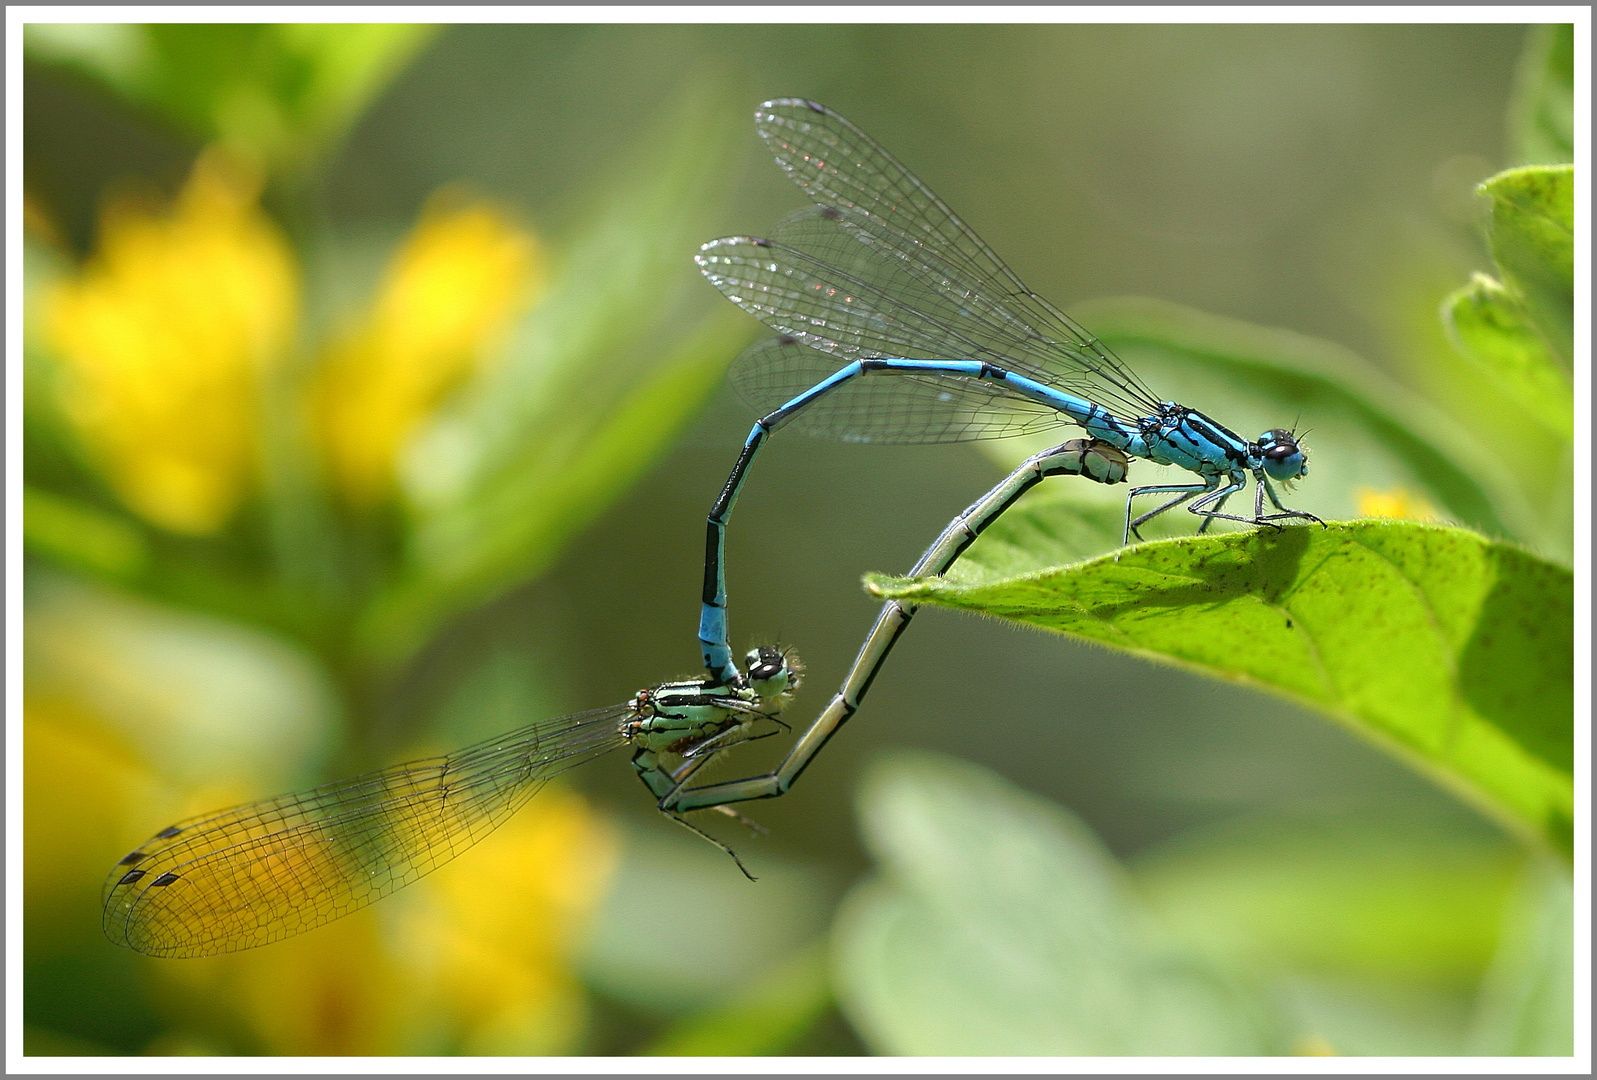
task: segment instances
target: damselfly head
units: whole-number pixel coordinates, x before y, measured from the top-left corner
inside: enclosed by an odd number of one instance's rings
[[[797,689],[802,673],[802,666],[795,655],[774,646],[766,645],[751,649],[745,657],[745,668],[751,689],[762,699],[775,698]]]
[[[1308,468],[1306,448],[1302,446],[1293,432],[1283,429],[1273,429],[1261,435],[1256,445],[1262,462],[1262,467],[1267,476],[1275,480],[1285,482],[1307,476]]]

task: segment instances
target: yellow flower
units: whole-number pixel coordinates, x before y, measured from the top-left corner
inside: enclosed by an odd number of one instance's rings
[[[173,1025],[150,1046],[289,1054],[552,1053],[575,1049],[586,1018],[585,998],[568,962],[580,922],[598,900],[616,856],[604,821],[578,796],[555,786],[459,860],[388,900],[311,933],[243,953],[186,961],[144,961]],[[203,536],[224,527],[261,476],[263,387],[293,377],[285,362],[297,338],[299,274],[285,239],[258,208],[259,179],[214,152],[201,157],[176,204],[160,212],[118,203],[104,214],[99,251],[39,308],[59,367],[62,404],[117,496],[147,520],[172,531]],[[370,308],[326,349],[312,378],[296,385],[302,438],[316,438],[330,479],[350,504],[365,508],[393,494],[395,458],[441,400],[485,362],[541,282],[543,260],[535,239],[489,203],[447,195],[433,200],[389,267]],[[127,708],[86,694],[69,678],[50,684],[63,700],[29,704],[27,754],[29,929],[45,937],[98,924],[101,875],[160,823],[264,793],[256,782],[205,761],[192,776],[125,735]],[[295,849],[257,872],[285,873],[325,852]],[[150,700],[184,689],[155,685]],[[145,671],[137,663],[112,665],[116,672]]]
[[[586,1001],[570,970],[569,957],[585,918],[597,905],[617,859],[617,842],[610,828],[575,794],[559,786],[545,791],[467,857],[454,862],[429,879],[430,887],[406,913],[403,935],[412,945],[401,955],[410,979],[435,995],[423,1010],[445,1026],[458,1052],[480,1055],[516,1055],[570,1052],[583,1029]]]
[[[415,994],[399,977],[383,940],[380,909],[367,908],[307,934],[245,952],[181,961],[150,960],[151,973],[165,989],[162,998],[177,1024],[162,1041],[193,1040],[220,1033],[232,1052],[317,1056],[403,1054],[407,1025],[426,1021],[408,1007]],[[165,1044],[151,1050],[166,1053]]]
[[[208,534],[223,526],[244,497],[256,467],[258,388],[265,369],[281,360],[291,343],[297,314],[297,274],[286,240],[258,208],[259,178],[213,152],[201,156],[174,207],[158,214],[123,203],[111,205],[102,218],[100,247],[77,278],[63,284],[48,301],[48,337],[62,359],[64,408],[122,500],[150,522],[179,533]]]
[[[89,710],[62,697],[29,692],[25,700],[23,720],[23,832],[25,927],[30,951],[46,954],[82,948],[81,935],[100,933],[100,883],[114,861],[141,838],[129,818],[172,813],[177,802],[172,787],[104,733]]]
[[[1292,1054],[1299,1056],[1337,1056],[1336,1052],[1327,1039],[1317,1034],[1300,1035],[1293,1047]]]
[[[493,204],[445,191],[431,200],[416,228],[390,265],[371,309],[332,346],[325,358],[314,398],[318,427],[332,481],[355,506],[368,507],[389,495],[395,486],[395,462],[409,436],[445,395],[467,378],[501,341],[511,321],[542,281],[542,258],[536,241]]]
[[[1359,487],[1356,492],[1357,510],[1359,517],[1389,518],[1425,521],[1437,520],[1439,516],[1434,507],[1423,498],[1399,486],[1386,492],[1367,487]]]
[[[260,177],[215,151],[202,155],[176,204],[163,214],[116,203],[103,216],[100,248],[78,276],[53,290],[45,310],[47,340],[61,357],[64,408],[120,498],[147,520],[175,532],[204,535],[222,528],[246,495],[259,468],[261,381],[293,344],[299,307],[297,268],[283,235],[258,208]],[[491,203],[447,191],[434,198],[390,265],[371,308],[327,349],[312,391],[311,406],[331,481],[354,506],[368,507],[393,493],[396,458],[419,423],[500,344],[509,325],[541,283],[543,262],[536,240]]]

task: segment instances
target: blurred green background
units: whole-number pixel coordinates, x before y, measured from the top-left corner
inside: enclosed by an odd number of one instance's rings
[[[1547,39],[1521,26],[29,26],[24,126],[28,212],[26,1010],[30,1053],[960,1053],[917,1043],[873,1005],[856,882],[893,849],[870,803],[912,774],[947,784],[952,806],[987,776],[934,758],[879,758],[896,747],[948,754],[987,768],[1077,817],[1059,874],[1122,876],[1159,938],[1244,988],[1194,1032],[1150,1053],[1564,1053],[1557,971],[1562,879],[1462,802],[1323,718],[1237,687],[1061,639],[928,611],[900,645],[858,717],[788,794],[749,813],[771,831],[710,822],[762,878],[751,886],[713,849],[660,819],[619,755],[546,792],[513,824],[431,879],[354,918],[275,947],[204,961],[155,961],[116,950],[99,931],[99,878],[129,848],[176,816],[436,751],[531,720],[626,699],[640,686],[693,672],[704,520],[751,416],[719,380],[756,327],[697,278],[692,252],[715,235],[760,231],[802,199],[771,164],[750,124],[753,106],[775,95],[813,97],[844,113],[912,166],[1045,297],[1147,296],[1351,348],[1419,396],[1456,430],[1515,433],[1530,472],[1510,535],[1567,562],[1571,546],[1568,443],[1491,394],[1446,342],[1441,300],[1490,263],[1473,185],[1523,157],[1528,80],[1546,67]],[[1013,448],[863,447],[778,439],[760,460],[728,540],[733,644],[792,643],[810,670],[794,714],[806,719],[835,687],[875,612],[863,571],[902,571],[955,513],[1004,473]],[[775,760],[770,743],[739,750],[739,775]],[[1132,1052],[1144,1043],[984,1052]]]

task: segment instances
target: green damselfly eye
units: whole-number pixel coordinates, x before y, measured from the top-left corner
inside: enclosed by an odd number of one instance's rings
[[[749,651],[745,658],[745,668],[751,689],[762,698],[775,697],[798,688],[800,670],[797,658],[773,646],[761,646]]]

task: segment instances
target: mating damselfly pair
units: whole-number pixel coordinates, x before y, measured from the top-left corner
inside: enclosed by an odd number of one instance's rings
[[[1220,519],[1277,527],[1284,520],[1320,520],[1282,505],[1271,481],[1287,483],[1307,474],[1306,454],[1291,431],[1275,428],[1250,442],[1195,410],[1158,398],[1104,344],[1031,290],[928,187],[849,121],[813,102],[786,98],[761,105],[755,124],[779,165],[816,204],[783,220],[768,238],[730,237],[704,244],[696,260],[715,287],[780,335],[746,350],[733,364],[733,385],[762,412],[709,515],[699,635],[706,676],[643,689],[627,704],[535,723],[464,750],[180,822],[124,857],[106,878],[103,925],[113,941],[159,956],[198,956],[257,946],[322,925],[418,879],[479,840],[563,769],[625,746],[661,811],[732,853],[681,817],[685,813],[782,795],[858,706],[914,612],[913,604],[886,603],[838,691],[772,773],[697,786],[692,781],[707,763],[738,745],[783,730],[781,711],[798,682],[796,660],[772,645],[754,649],[739,668],[728,643],[724,559],[726,526],[753,459],[771,434],[785,426],[859,443],[925,443],[1003,437],[1071,424],[1088,434],[1034,456],[955,519],[910,571],[914,575],[939,575],[1019,496],[1048,475],[1078,475],[1106,485],[1125,482],[1130,457],[1183,468],[1197,479],[1130,489],[1123,540],[1152,518],[1186,502],[1204,530]],[[1223,512],[1252,476],[1257,488],[1251,517]],[[1172,497],[1134,518],[1132,501],[1145,493]]]

